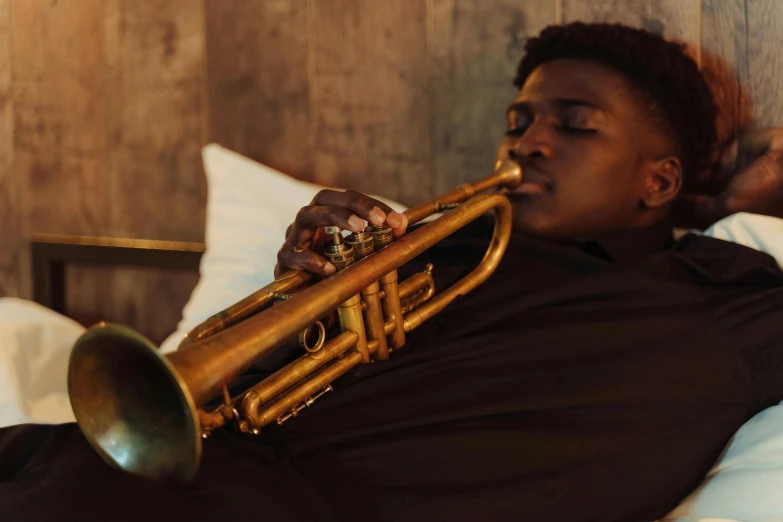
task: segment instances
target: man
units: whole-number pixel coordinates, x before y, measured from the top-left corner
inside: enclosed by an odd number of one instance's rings
[[[506,115],[507,136],[497,154],[522,164],[526,182],[512,193],[515,230],[502,264],[486,283],[420,327],[390,360],[362,365],[334,384],[337,390],[282,428],[265,431],[260,440],[223,433],[209,440],[195,485],[148,484],[109,469],[95,457],[73,426],[13,433],[0,450],[10,480],[0,484],[0,513],[18,521],[57,517],[75,520],[191,519],[360,521],[489,520],[551,520],[650,521],[664,515],[697,486],[732,434],[753,414],[783,397],[783,275],[770,257],[737,245],[691,235],[676,243],[671,236],[671,212],[682,191],[710,160],[715,139],[715,106],[695,64],[679,48],[650,34],[619,26],[575,24],[548,29],[529,42],[516,79],[520,91]],[[327,275],[335,271],[318,252],[322,225],[335,224],[351,230],[383,221],[400,237],[408,226],[404,216],[361,194],[324,191],[296,217],[279,256],[280,268],[299,268]],[[467,227],[401,270],[407,274],[432,260],[440,289],[473,267],[486,248],[487,222]],[[691,207],[718,213],[746,198],[771,210],[783,197],[752,197],[753,183],[765,185],[771,178],[751,169],[739,174],[719,197],[700,196]],[[766,144],[762,172],[779,157],[768,133],[756,137]]]
[[[735,430],[755,412],[783,398],[783,275],[768,257],[731,244],[692,235],[677,243],[672,238],[672,209],[689,183],[710,163],[716,139],[716,107],[696,64],[676,45],[644,32],[617,26],[572,24],[548,29],[529,42],[515,82],[521,90],[507,112],[506,135],[497,157],[510,158],[523,166],[525,183],[512,192],[515,231],[507,254],[497,273],[484,285],[417,332],[393,362],[361,367],[348,385],[290,429],[308,439],[316,431],[334,446],[328,452],[363,485],[364,498],[375,498],[395,520],[511,520],[650,520],[663,515],[698,484]],[[330,275],[334,268],[318,253],[320,225],[338,224],[350,230],[385,221],[399,235],[406,229],[405,217],[359,193],[324,191],[299,213],[280,252],[280,266]],[[477,262],[486,244],[487,231],[475,227],[432,252],[441,288]],[[706,211],[719,199],[693,198]],[[738,195],[723,198],[734,205]]]

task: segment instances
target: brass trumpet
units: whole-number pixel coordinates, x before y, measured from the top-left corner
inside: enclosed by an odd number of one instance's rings
[[[511,205],[503,192],[478,193],[501,187],[513,188],[521,182],[523,172],[516,163],[503,159],[490,176],[476,183],[463,185],[442,196],[406,211],[410,226],[436,213],[444,214],[393,242],[388,227],[368,227],[364,232],[343,238],[338,228],[327,227],[333,241],[324,254],[339,268],[333,276],[317,281],[314,275],[291,270],[269,285],[214,316],[190,332],[176,352],[163,356],[150,341],[127,327],[104,323],[91,327],[77,340],[70,356],[68,382],[70,400],[79,427],[92,447],[108,464],[144,478],[192,479],[198,469],[204,436],[230,422],[243,432],[257,434],[262,427],[275,422],[283,424],[331,390],[331,383],[360,363],[385,359],[405,343],[405,335],[447,306],[454,298],[475,289],[493,273],[506,249],[511,231]],[[430,268],[397,285],[397,268],[462,227],[494,208],[495,226],[487,252],[478,266],[461,280],[435,296]],[[247,369],[298,335],[307,353],[235,398],[230,397],[226,386]],[[340,332],[329,337],[321,319],[337,310]],[[224,403],[210,412],[200,408],[222,393]],[[317,331],[317,341],[307,341]]]

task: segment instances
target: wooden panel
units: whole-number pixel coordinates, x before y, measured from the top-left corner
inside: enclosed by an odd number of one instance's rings
[[[198,273],[129,267],[117,268],[109,268],[97,266],[66,266],[66,294],[68,315],[86,326],[102,321],[115,322],[128,325],[138,330],[158,345],[169,335],[174,332],[181,317],[181,312],[198,280]],[[86,281],[104,281],[115,282],[110,288],[103,288],[104,294],[101,298],[105,306],[96,306],[97,300],[91,303],[85,303],[74,300],[70,295]]]
[[[315,179],[319,182],[387,196],[407,203],[418,202],[433,194],[433,185],[430,173],[430,138],[427,47],[426,42],[426,5],[424,0],[407,0],[403,2],[372,2],[364,0],[336,0],[329,2],[310,0],[311,68],[311,120],[314,126],[313,146],[315,166]]]
[[[725,62],[728,67],[736,70],[741,67],[740,73],[746,77],[747,71],[745,58],[747,53],[747,40],[746,21],[744,9],[745,0],[703,0],[702,20],[702,53],[710,53],[718,57]]]
[[[753,0],[747,2],[748,51],[747,66],[749,81],[748,85],[754,105],[757,125],[761,127],[770,126],[783,126],[783,58],[780,53],[783,48],[783,4],[778,0]]]
[[[108,221],[109,198],[108,193],[104,100],[106,96],[102,79],[102,61],[101,36],[103,7],[100,0],[85,0],[77,2],[55,2],[33,0],[11,3],[14,32],[14,42],[12,55],[15,122],[16,170],[19,176],[27,176],[31,193],[30,219],[33,231],[81,234],[96,234]]]
[[[112,178],[112,234],[124,237],[197,241],[203,240],[206,186],[199,150],[206,138],[203,122],[206,111],[204,67],[204,24],[202,3],[196,0],[169,0],[165,2],[127,2],[120,0],[105,0],[105,38],[107,103],[110,143],[110,162]]]
[[[699,43],[699,0],[563,0],[563,23],[576,21],[593,22],[617,22],[645,29],[668,38],[674,38],[695,44]]]
[[[105,91],[102,72],[103,58],[101,42],[103,5],[101,1],[59,2],[33,0],[11,2],[13,29],[12,61],[15,138],[15,176],[21,177],[26,193],[21,199],[28,201],[29,231],[78,234],[97,234],[103,232],[109,221],[108,168],[105,123]],[[110,300],[105,289],[110,285],[110,278],[91,278],[76,273],[73,293],[69,296],[76,310],[87,308],[104,309]],[[29,261],[25,255],[20,266],[22,275],[28,273]]]
[[[107,108],[109,125],[112,208],[112,236],[193,241],[203,241],[206,197],[206,184],[199,151],[206,138],[206,88],[204,60],[205,40],[203,3],[196,0],[169,0],[165,2],[127,2],[120,0],[105,0],[104,44],[106,64]],[[128,321],[148,336],[158,339],[173,331],[181,316],[182,307],[196,283],[194,278],[173,278],[166,274],[128,272],[118,270],[114,278],[113,293],[116,297],[105,313],[106,317]]]
[[[556,3],[549,0],[472,0],[432,0],[431,5],[433,76],[432,116],[434,155],[435,189],[438,194],[452,189],[461,183],[474,181],[488,174],[492,169],[496,150],[503,138],[505,109],[517,94],[512,83],[518,63],[522,56],[526,39],[537,34],[544,27],[556,22]]]
[[[210,139],[240,153],[300,179],[312,180],[312,137],[310,132],[307,9],[307,0],[206,0],[207,56],[210,115]]]
[[[0,248],[0,297],[9,296],[19,296],[24,294],[23,287],[28,287],[28,280],[23,283],[21,273],[24,248],[24,232],[21,221],[26,214],[21,197],[26,194],[21,183],[22,179],[14,170],[13,101],[11,78],[11,39],[10,0],[0,0],[0,223],[2,227],[2,244]]]
[[[747,28],[744,5],[745,0],[703,0],[701,49],[702,59],[702,71],[710,84],[719,108],[718,127],[719,141],[724,143],[729,141],[744,128],[749,126],[752,115],[751,101],[747,91],[748,70],[747,53]]]

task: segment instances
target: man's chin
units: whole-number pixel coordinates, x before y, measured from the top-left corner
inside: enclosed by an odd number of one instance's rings
[[[556,238],[557,234],[556,229],[556,224],[553,218],[556,214],[543,196],[522,194],[509,194],[509,199],[512,205],[512,210],[513,228],[515,232],[520,232],[530,235],[545,238]]]

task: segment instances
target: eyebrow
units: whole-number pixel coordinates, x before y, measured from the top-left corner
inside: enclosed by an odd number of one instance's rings
[[[576,107],[582,107],[597,110],[602,110],[599,106],[587,100],[574,98],[553,98],[546,101],[561,110]],[[508,107],[507,112],[516,111],[530,111],[531,107],[531,102],[517,102],[512,104]]]

